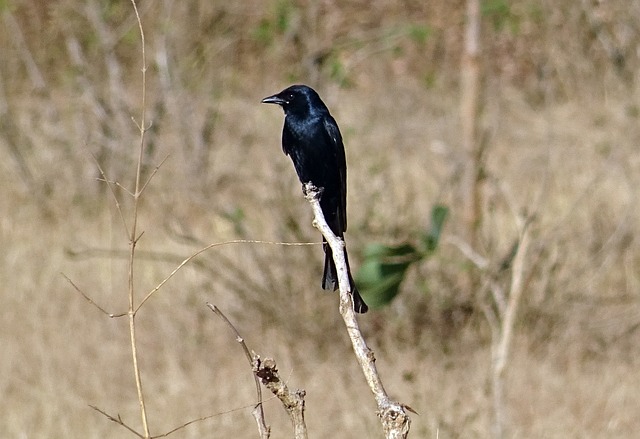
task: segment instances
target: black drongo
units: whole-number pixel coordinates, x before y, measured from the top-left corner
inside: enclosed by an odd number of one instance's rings
[[[326,220],[334,234],[343,239],[347,226],[346,196],[347,188],[347,175],[345,153],[341,134],[337,124],[328,109],[315,90],[305,85],[293,85],[277,94],[263,99],[262,103],[278,104],[284,109],[285,117],[282,138],[283,153],[290,156],[300,181],[304,184],[309,182],[321,189],[320,204]],[[322,284],[323,289],[333,291],[338,288],[337,274],[330,247],[324,241],[325,260]],[[350,287],[353,297],[355,312],[364,313],[368,310],[356,287],[349,272]],[[345,249],[345,260],[349,269],[347,254]]]

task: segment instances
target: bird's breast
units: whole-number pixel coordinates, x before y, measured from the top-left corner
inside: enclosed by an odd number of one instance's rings
[[[304,183],[311,182],[320,187],[324,187],[328,184],[330,179],[329,172],[333,161],[332,154],[325,141],[325,135],[315,127],[307,125],[287,130],[283,133],[283,148],[285,153],[289,155],[292,160],[300,181]]]

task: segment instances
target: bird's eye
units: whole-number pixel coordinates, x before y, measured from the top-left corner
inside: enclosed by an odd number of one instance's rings
[[[295,96],[293,93],[289,93],[287,96],[287,100],[290,102],[294,100]]]

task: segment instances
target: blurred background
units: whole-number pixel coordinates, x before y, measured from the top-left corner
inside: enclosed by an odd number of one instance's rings
[[[353,268],[361,267],[372,244],[419,247],[434,229],[434,207],[448,213],[434,244],[408,263],[379,307],[359,319],[389,393],[421,414],[412,416],[412,437],[636,437],[640,399],[640,258],[638,192],[640,185],[639,125],[640,1],[480,0],[478,33],[472,36],[466,1],[194,1],[145,0],[138,3],[146,40],[146,133],[143,180],[166,158],[141,198],[136,286],[138,300],[167,276],[182,260],[209,243],[240,239],[297,242],[320,242],[291,163],[281,150],[282,111],[258,102],[294,82],[316,87],[340,125],[345,142],[349,174],[347,243]],[[0,413],[0,429],[5,437],[130,437],[129,432],[89,408],[90,403],[140,429],[126,318],[109,319],[78,294],[61,272],[108,312],[126,312],[128,239],[112,194],[100,179],[97,161],[109,179],[132,191],[138,150],[142,92],[140,36],[132,5],[126,0],[0,0],[0,299]],[[194,418],[216,415],[177,432],[172,437],[257,437],[251,413],[255,389],[248,364],[229,330],[205,306],[206,300],[220,306],[257,353],[275,358],[290,387],[307,390],[306,416],[311,437],[382,437],[372,398],[353,355],[338,310],[338,296],[321,291],[322,251],[320,245],[230,244],[210,249],[187,265],[144,305],[137,318],[140,362],[152,435],[159,435]],[[522,285],[506,367],[496,382],[494,356],[504,316],[524,221],[530,241],[523,258]],[[290,437],[290,424],[278,402],[270,399],[265,405],[273,438]],[[130,222],[132,201],[124,188],[114,192]]]

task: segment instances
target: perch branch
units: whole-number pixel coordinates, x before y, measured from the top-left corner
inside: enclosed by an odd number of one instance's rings
[[[314,215],[314,227],[318,228],[327,241],[331,248],[338,275],[340,295],[340,312],[344,321],[356,356],[368,384],[375,398],[386,439],[407,438],[410,426],[410,419],[404,405],[390,399],[384,388],[376,367],[374,353],[366,344],[358,325],[353,307],[353,300],[351,294],[347,267],[344,255],[344,242],[333,233],[325,219],[319,202],[320,192],[312,183],[306,183],[303,188],[307,200],[311,205]]]

